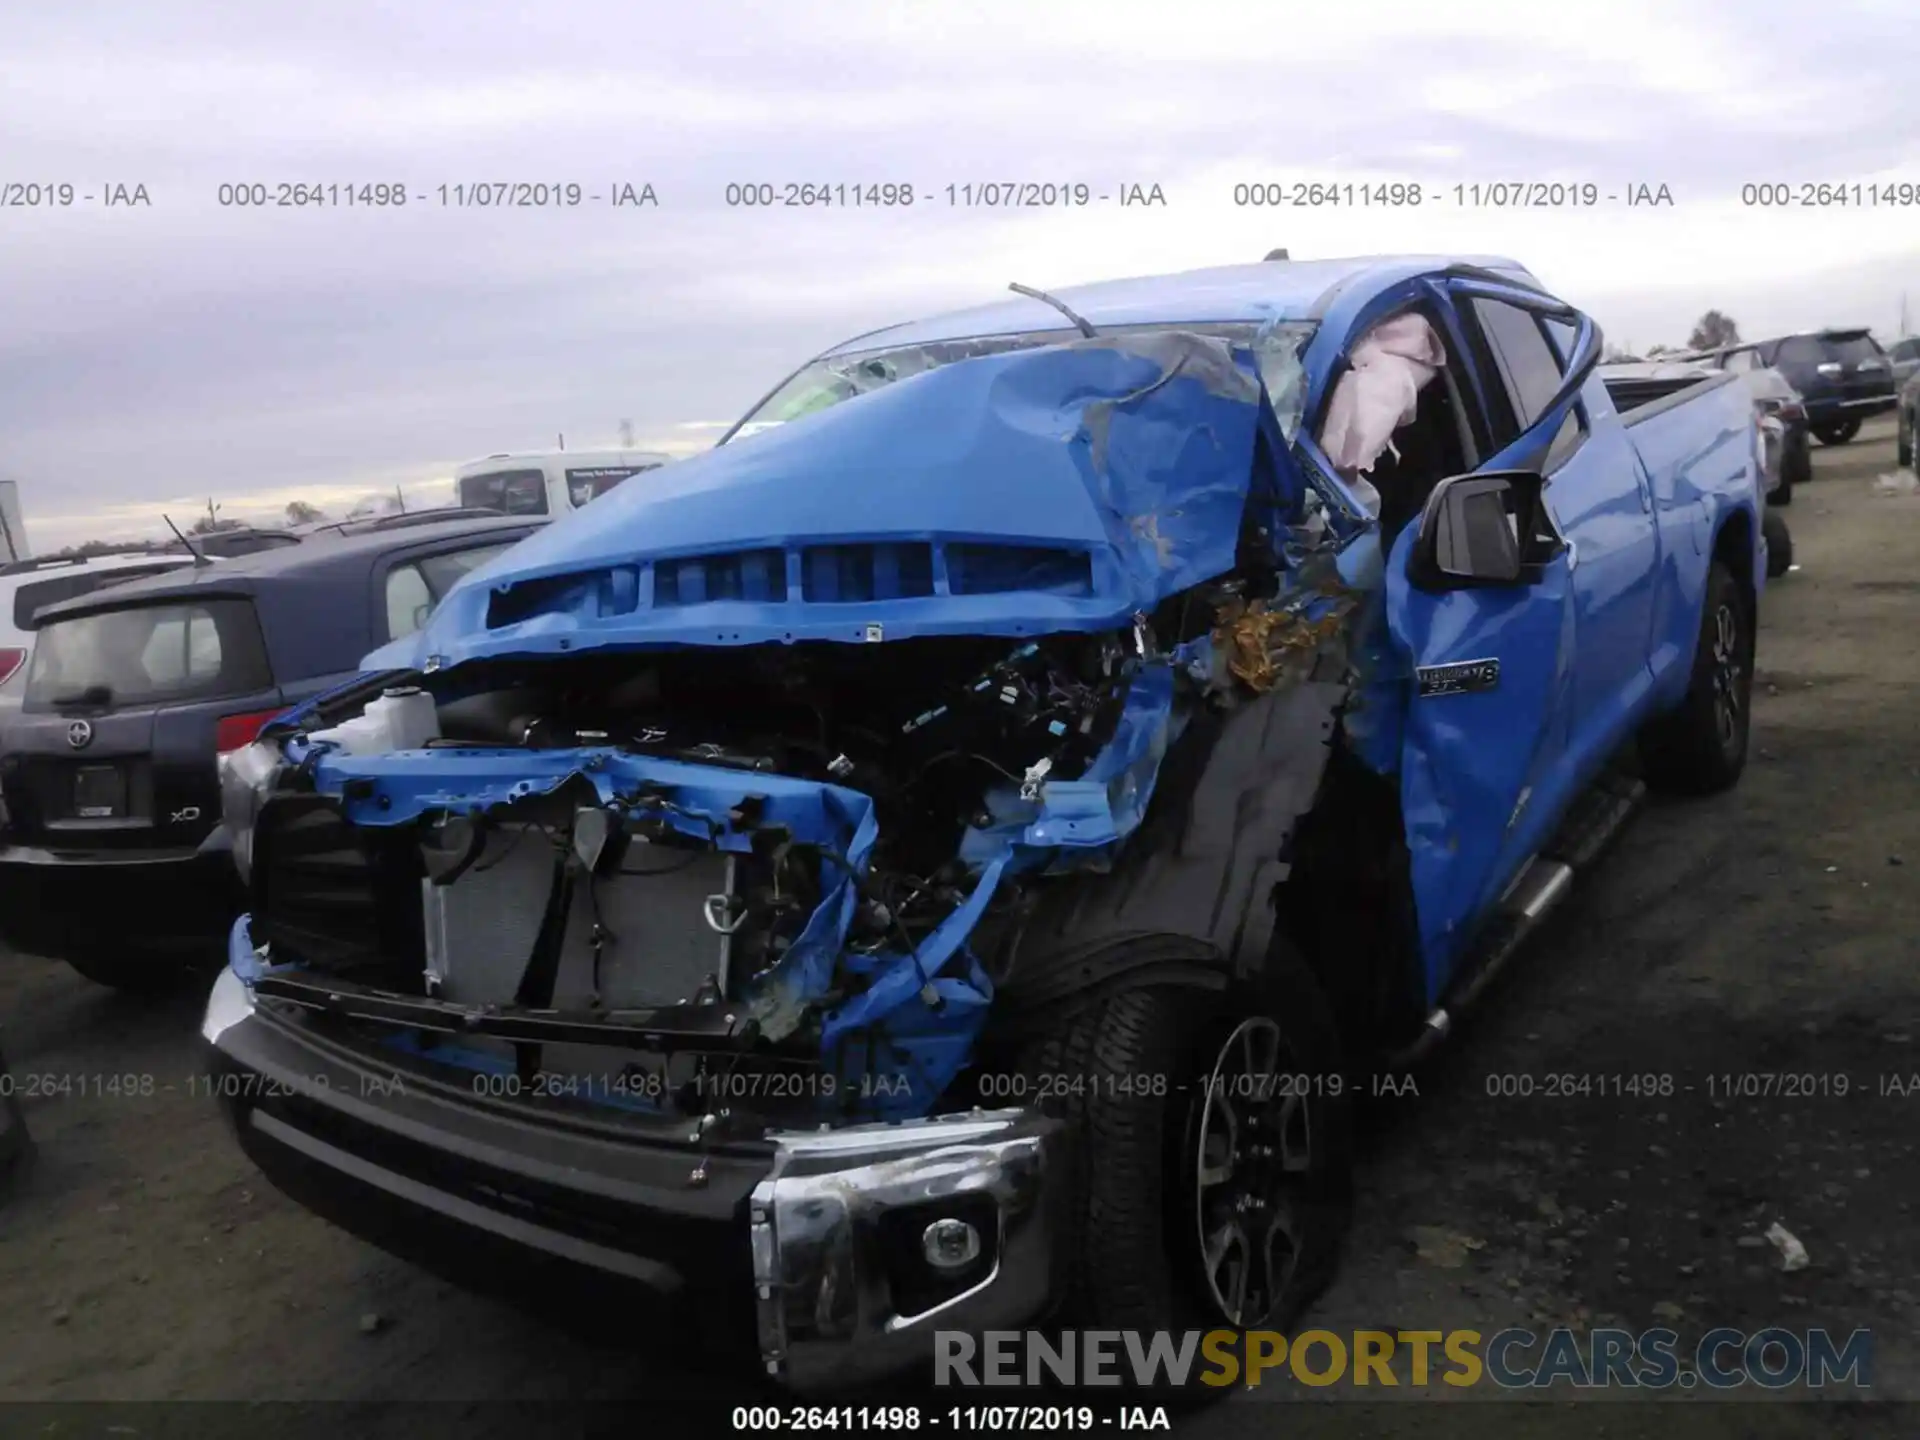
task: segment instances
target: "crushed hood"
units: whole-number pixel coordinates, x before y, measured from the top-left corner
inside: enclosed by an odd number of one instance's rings
[[[1085,340],[954,363],[660,470],[646,486],[621,486],[461,580],[421,633],[368,656],[368,669],[440,667],[494,655],[656,644],[726,645],[805,640],[869,641],[954,633],[1015,635],[1115,627],[1168,596],[1233,568],[1250,491],[1279,523],[1296,511],[1303,492],[1250,357],[1215,338],[1175,332]]]

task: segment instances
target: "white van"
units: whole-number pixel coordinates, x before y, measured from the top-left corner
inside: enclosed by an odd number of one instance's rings
[[[557,451],[522,454],[497,454],[461,465],[456,471],[457,505],[519,516],[559,516],[581,508],[633,476],[668,463],[671,457],[662,453],[631,450],[575,452]]]

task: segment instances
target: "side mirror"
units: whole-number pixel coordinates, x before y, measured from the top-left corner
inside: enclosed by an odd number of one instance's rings
[[[1532,471],[1502,471],[1454,476],[1438,482],[1421,514],[1409,562],[1409,579],[1419,588],[1431,591],[1527,584],[1538,578],[1544,566],[1566,548],[1544,499],[1546,477]]]

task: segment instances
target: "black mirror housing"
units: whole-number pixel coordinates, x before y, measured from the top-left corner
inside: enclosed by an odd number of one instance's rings
[[[1409,561],[1409,580],[1422,590],[1441,591],[1480,587],[1509,587],[1533,583],[1546,565],[1566,549],[1545,501],[1546,477],[1534,471],[1492,471],[1451,477],[1436,484],[1422,512]]]

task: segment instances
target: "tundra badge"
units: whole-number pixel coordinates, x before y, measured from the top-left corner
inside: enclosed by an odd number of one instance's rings
[[[1499,685],[1500,661],[1496,657],[1440,665],[1419,667],[1417,671],[1418,694],[1421,698],[1450,696],[1493,689]]]

